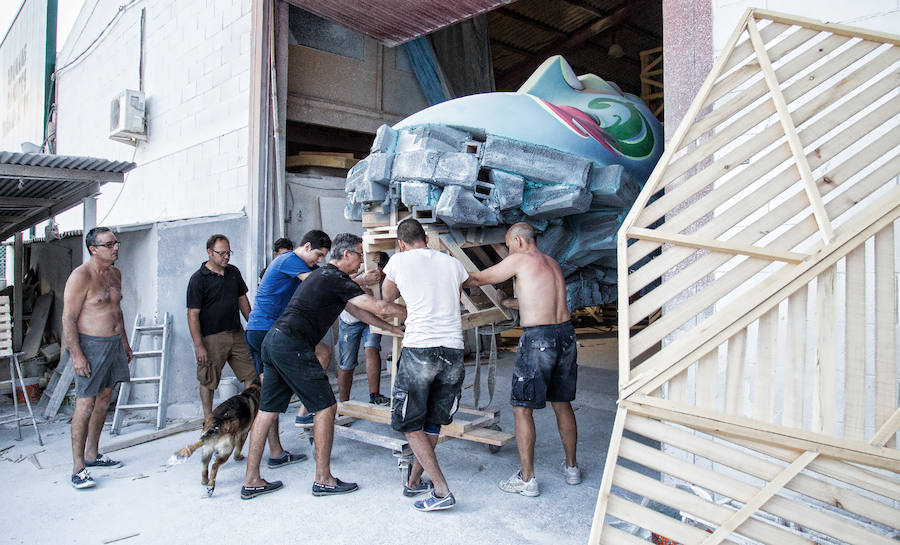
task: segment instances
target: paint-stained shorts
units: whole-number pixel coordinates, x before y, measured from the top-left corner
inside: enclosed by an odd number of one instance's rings
[[[296,394],[307,410],[312,413],[328,408],[336,403],[334,395],[326,374],[316,357],[314,347],[310,347],[306,342],[295,338],[274,327],[269,330],[262,344],[262,355],[264,374],[260,400],[260,411],[283,413],[288,407],[292,392]]]
[[[569,402],[575,399],[577,376],[577,351],[574,328],[568,321],[560,324],[525,327],[519,341],[516,361],[512,379],[511,405],[537,409],[545,407],[547,401],[554,402]]]
[[[207,352],[207,364],[197,363],[197,378],[201,386],[210,390],[215,390],[218,386],[226,361],[227,361],[235,375],[239,380],[248,384],[256,378],[253,361],[242,330],[237,330],[217,333],[203,337],[203,342]]]
[[[401,432],[412,432],[452,423],[452,416],[458,408],[465,373],[463,362],[463,350],[443,347],[423,348],[414,348],[404,347],[401,353],[392,394],[392,428]]]
[[[86,377],[75,374],[75,397],[87,398],[96,396],[100,390],[113,387],[117,382],[128,382],[130,378],[129,367],[121,336],[115,336],[103,337],[79,334],[79,344],[83,353],[90,365],[90,376]]]

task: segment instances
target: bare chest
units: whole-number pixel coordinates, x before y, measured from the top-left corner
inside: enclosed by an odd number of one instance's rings
[[[112,274],[106,274],[95,277],[88,291],[86,299],[86,304],[96,307],[103,307],[113,305],[117,307],[122,298],[121,287],[121,280]]]

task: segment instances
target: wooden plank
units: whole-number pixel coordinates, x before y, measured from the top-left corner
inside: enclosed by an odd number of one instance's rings
[[[751,18],[747,23],[748,31],[757,54],[761,69],[769,87],[772,99],[776,106],[780,122],[792,150],[796,166],[803,182],[819,228],[826,243],[830,243],[834,238],[834,232],[814,180],[811,173],[811,169],[785,99],[781,91],[780,84],[775,73],[756,25],[755,21]]]
[[[659,481],[618,465],[612,484],[621,488],[665,505],[676,506],[680,511],[692,514],[699,519],[720,525],[725,523],[736,513],[733,509],[704,500],[699,496],[664,484]],[[796,534],[761,521],[750,519],[741,526],[741,534],[764,543],[775,543],[787,545],[809,545],[809,541]]]
[[[874,472],[856,465],[834,459],[820,458],[810,464],[810,470],[870,492],[891,499],[900,498],[900,482],[884,478],[883,474]],[[736,438],[729,440],[739,445],[759,452],[780,460],[789,461],[796,457],[796,450],[773,444]],[[866,516],[875,511],[872,507],[855,511]],[[834,504],[836,500],[844,505],[844,500],[837,496],[826,502]],[[891,513],[887,520],[896,521],[896,512],[889,508]],[[837,487],[828,485],[832,493],[838,494]],[[886,522],[890,526],[894,522]],[[849,493],[845,489],[842,493]]]
[[[870,442],[872,444],[882,446],[887,444],[897,432],[900,427],[900,408],[897,408],[892,414],[877,431]]]
[[[747,329],[741,329],[732,337],[728,340],[727,351],[727,365],[725,411],[728,414],[743,415],[744,397],[743,392],[745,371],[744,366],[746,353]]]
[[[774,402],[775,394],[774,381],[778,342],[777,336],[778,316],[778,305],[759,317],[759,324],[757,336],[757,359],[755,369],[755,377],[753,390],[754,396],[754,404],[753,417],[766,422],[774,422]]]
[[[719,545],[731,533],[746,522],[753,513],[759,509],[787,484],[787,483],[801,472],[811,462],[819,455],[814,452],[803,452],[798,458],[782,471],[763,488],[744,504],[738,511],[733,513],[715,532],[701,542],[701,545]]]
[[[410,448],[407,441],[403,438],[399,438],[366,431],[351,427],[336,425],[334,429],[336,435],[345,437],[349,439],[366,443],[372,445],[390,449],[394,451],[402,452]]]
[[[626,438],[622,441],[621,456],[640,464],[721,494],[741,502],[748,502],[758,493],[759,489],[742,481],[661,453],[660,451]],[[893,545],[892,540],[886,536],[874,533],[846,520],[835,517],[806,505],[776,496],[769,501],[765,510],[772,514],[797,523],[805,527],[822,532],[849,543],[861,543],[887,545]],[[696,544],[709,535],[704,533],[699,539],[692,541]]]
[[[469,272],[479,272],[480,270],[465,253],[461,247],[453,239],[453,235],[441,235],[441,242],[448,250],[451,255],[460,261]],[[511,319],[512,316],[509,310],[504,307],[500,304],[500,298],[495,288],[490,285],[479,286],[479,287],[506,319]]]
[[[656,533],[663,535],[680,543],[696,543],[706,534],[703,530],[681,522],[675,519],[611,494],[608,511],[610,515],[640,527],[653,528]]]
[[[39,296],[36,301],[32,310],[27,332],[24,339],[21,350],[20,360],[26,360],[37,356],[40,348],[51,306],[54,300],[54,295],[52,291]]]
[[[753,9],[753,18],[758,19],[765,19],[775,22],[793,25],[798,25],[815,30],[853,37],[857,37],[865,39],[888,43],[895,45],[900,45],[900,38],[897,34],[875,31],[863,28],[831,23],[823,23],[817,20],[763,9]]]
[[[836,379],[836,339],[834,333],[836,325],[835,314],[835,268],[833,265],[817,276],[817,341],[813,373],[812,430],[822,433],[834,434],[835,420],[834,406]]]
[[[670,343],[660,352],[649,357],[639,368],[643,378],[640,384],[631,384],[622,395],[627,397],[631,391],[647,388],[650,392],[676,374],[690,361],[726,340],[738,330],[745,327],[767,310],[810,281],[813,277],[832,265],[844,255],[897,218],[900,212],[900,188],[892,188],[877,202],[842,226],[841,243],[817,250],[814,257],[800,265],[785,268],[775,273],[761,283],[750,293],[746,294],[727,307],[728,311],[723,315],[742,316],[739,320],[728,323],[714,316],[706,320],[698,327]],[[879,169],[867,178],[873,184],[887,173]],[[852,191],[847,191],[839,197],[851,200],[858,198]],[[841,205],[841,199],[835,198],[829,204]],[[697,338],[705,338],[703,342],[696,344]],[[649,327],[666,319],[662,317]],[[681,305],[676,312],[690,305]],[[871,221],[865,228],[858,227]],[[768,298],[763,294],[772,294]]]
[[[865,86],[855,98],[828,116],[804,127],[800,135],[803,144],[808,145],[829,132],[837,125],[856,115],[865,107],[896,88],[900,81],[900,74],[889,73],[866,87],[867,83],[900,58],[900,51],[890,48],[798,108],[793,117],[798,124],[803,124],[822,109],[842,99],[845,88]],[[748,159],[764,149],[764,143],[777,133],[777,126],[773,126],[724,155],[674,188],[667,188],[666,194],[640,212],[637,224],[643,226],[649,225]],[[667,230],[680,231],[726,201],[791,156],[790,146],[784,144],[753,160],[751,164],[701,200],[706,206],[698,207],[696,202],[666,222]],[[892,101],[858,121],[860,127],[848,127],[840,133],[831,137],[808,156],[810,166],[815,168],[842,151],[849,145],[882,124],[896,114],[896,106]],[[633,264],[659,245],[645,242],[630,248],[629,265]],[[767,202],[772,194],[780,193],[783,189],[761,189],[755,200],[762,198]],[[797,171],[792,166],[781,171],[787,173],[791,185],[796,179]],[[742,206],[732,212],[747,214],[758,207],[750,207],[742,201]],[[819,187],[823,194],[834,187],[829,186]],[[713,238],[725,230],[709,233]],[[733,219],[735,224],[746,216]]]
[[[860,441],[865,439],[865,407],[866,403],[865,386],[866,345],[865,328],[865,246],[862,245],[849,253],[846,259],[845,286],[845,375],[843,388],[844,392],[844,437]]]
[[[595,509],[588,543],[592,545],[599,543],[605,530],[604,523],[613,479],[620,446],[623,436],[623,432],[628,413],[627,409],[618,406],[611,434],[598,495],[598,499]]]
[[[661,243],[668,243],[698,249],[703,249],[736,255],[744,255],[777,261],[782,261],[795,264],[803,261],[809,255],[736,243],[714,239],[707,239],[689,235],[683,235],[660,229],[653,230],[634,227],[627,232],[627,237],[646,240],[650,240]]]
[[[880,46],[879,42],[863,41],[852,46],[810,72],[808,76],[797,81],[783,91],[789,103],[800,95],[819,85]],[[764,80],[760,80],[739,93],[726,102],[716,105],[715,109],[697,121],[688,136],[696,138],[721,123],[734,121],[734,116],[766,93],[767,87]],[[821,58],[821,53],[814,48],[791,60],[775,71],[779,81],[786,81]],[[848,41],[843,38],[833,41],[829,38],[819,43],[840,45]],[[758,73],[753,66],[747,66],[749,72]],[[773,50],[770,50],[770,57],[774,60]],[[835,47],[830,47],[827,53],[831,53]],[[711,94],[716,94],[716,88]],[[775,46],[781,46],[781,42]]]
[[[633,432],[659,441],[768,482],[775,478],[783,467],[763,457],[740,450],[718,440],[707,439],[695,433],[651,419],[632,414],[628,418],[627,429]],[[801,474],[787,484],[787,488],[832,505],[839,505],[844,509],[890,526],[894,524],[897,513],[890,505],[870,499],[845,488],[835,486],[829,482],[807,475]],[[768,447],[757,442],[741,441],[741,445],[752,451],[759,452],[770,456],[774,454]],[[797,457],[797,451],[772,446],[778,451],[776,458],[788,461]],[[809,464],[811,469],[821,470],[822,463],[831,461],[819,459]]]
[[[162,438],[181,433],[201,429],[204,421],[202,417],[196,417],[176,425],[148,433],[141,433],[104,444],[102,451],[107,453],[127,448]]]
[[[702,407],[712,409],[716,409],[717,378],[718,372],[718,350],[716,349],[701,357],[698,362],[696,376],[696,405]]]
[[[898,406],[897,389],[897,357],[895,345],[895,337],[897,310],[896,272],[894,268],[894,240],[893,225],[889,225],[875,235],[874,247],[875,253],[875,410],[875,427],[879,427],[886,421]],[[893,438],[885,444],[892,447],[896,447],[896,442]]]
[[[491,308],[491,309],[479,311],[475,313],[464,314],[461,318],[462,322],[462,328],[465,330],[471,329],[482,326],[503,321],[507,319],[501,308]]]
[[[805,362],[806,357],[807,307],[807,300],[808,288],[804,286],[788,297],[788,315],[786,347],[788,358],[784,376],[784,405],[782,417],[782,424],[789,427],[802,427],[803,421],[803,401]]]
[[[285,157],[285,168],[294,168],[306,166],[322,167],[344,169],[348,170],[354,166],[360,160],[353,158],[352,154],[335,154],[324,152],[302,152],[298,155]]]
[[[871,446],[867,444],[817,433],[785,428],[780,426],[734,415],[727,415],[709,410],[677,403],[639,394],[635,394],[628,399],[619,402],[634,413],[675,422],[694,428],[732,437],[775,443],[799,450],[817,451],[826,456],[891,470],[895,469],[900,461],[900,452],[895,450]]]

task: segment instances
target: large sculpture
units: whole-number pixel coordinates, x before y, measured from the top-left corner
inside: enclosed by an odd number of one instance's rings
[[[379,127],[370,155],[348,172],[346,218],[360,221],[364,210],[382,209],[401,202],[413,211],[432,210],[433,215],[451,227],[486,227],[525,221],[537,228],[539,248],[559,261],[566,279],[570,310],[603,303],[616,299],[616,232],[660,156],[663,148],[662,127],[640,100],[592,74],[577,77],[563,58],[557,55],[544,62],[516,93],[488,93],[462,97],[427,108],[390,127]]]

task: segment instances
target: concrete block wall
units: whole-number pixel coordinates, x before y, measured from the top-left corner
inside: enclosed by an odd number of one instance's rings
[[[117,160],[134,160],[139,166],[127,176],[125,186],[106,185],[98,202],[98,219],[108,224],[127,224],[243,211],[248,199],[248,148],[251,0],[217,1],[191,0],[136,0],[119,12],[120,0],[88,0],[58,59],[59,79],[58,153],[96,156]],[[140,87],[139,69],[141,60],[140,25],[142,8],[145,12],[143,59],[149,141],[135,148],[108,139],[110,101],[121,90]],[[64,217],[76,225],[62,225],[62,229],[80,227],[80,211],[73,211]],[[79,56],[112,20],[103,37],[79,58]]]

